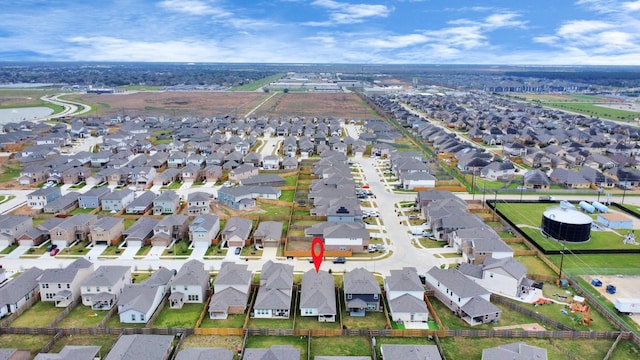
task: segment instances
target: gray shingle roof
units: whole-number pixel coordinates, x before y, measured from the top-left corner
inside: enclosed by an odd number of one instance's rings
[[[246,360],[300,360],[300,350],[291,346],[285,345],[275,345],[268,349],[260,348],[246,348],[243,359]]]
[[[12,304],[15,304],[28,293],[38,286],[38,278],[43,274],[43,270],[33,266],[15,278],[6,283],[4,286],[0,287],[0,307]]]
[[[336,302],[335,285],[333,276],[327,272],[321,270],[317,272],[313,268],[304,274],[302,279],[300,301],[299,305],[300,309],[306,308],[309,309],[318,309],[319,315],[336,315]]]
[[[465,304],[461,307],[461,310],[471,317],[475,317],[482,316],[488,314],[501,313],[501,310],[491,303],[483,298],[479,296],[474,296]]]
[[[447,288],[451,290],[454,294],[462,298],[466,298],[490,293],[488,291],[468,278],[456,269],[451,268],[447,269],[441,269],[434,266],[427,273]]]
[[[150,360],[163,360],[172,347],[174,336],[170,335],[121,335],[104,360],[137,360],[141,359]]]
[[[492,348],[484,349],[482,355],[482,360],[548,360],[546,349],[529,345],[523,342],[517,342],[515,343],[507,344]]]
[[[381,292],[379,284],[370,272],[363,268],[356,268],[344,274],[344,292],[352,294],[380,294]]]
[[[214,281],[214,287],[217,285],[243,285],[247,284],[251,281],[252,277],[252,273],[247,270],[248,265],[242,264],[237,264],[230,262],[223,262],[220,270]]]
[[[131,271],[131,267],[127,266],[115,266],[105,265],[101,266],[95,271],[83,282],[82,286],[110,286],[116,284],[126,273]]]
[[[235,307],[240,306],[247,307],[248,293],[244,293],[232,287],[228,287],[223,290],[215,293],[211,298],[208,309],[209,309],[209,312],[225,312],[231,307]]]
[[[423,360],[427,359],[432,360],[440,360],[442,359],[439,353],[436,345],[396,345],[384,344],[379,347],[384,360]]]
[[[208,272],[204,268],[204,264],[196,259],[193,259],[183,264],[173,281],[173,285],[197,285],[208,284],[210,276]]]
[[[404,294],[400,296],[389,301],[389,306],[392,313],[429,313],[425,302],[409,294]]]
[[[406,267],[401,270],[390,270],[390,276],[386,277],[385,281],[387,285],[387,289],[390,291],[423,291],[424,288],[417,273],[416,268],[412,267]]]
[[[35,356],[34,360],[93,360],[99,352],[101,347],[99,346],[75,346],[67,345],[58,353],[41,353]]]
[[[40,278],[39,283],[71,283],[75,278],[78,270],[88,268],[93,266],[93,264],[84,258],[79,258],[64,268],[46,269]]]

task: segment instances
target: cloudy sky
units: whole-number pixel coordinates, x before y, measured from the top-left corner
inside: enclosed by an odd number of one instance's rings
[[[267,62],[310,63],[525,64],[570,65],[582,64],[640,65],[640,0],[382,0],[109,0],[97,1],[75,0],[2,0],[0,14],[0,61],[46,60],[61,61],[148,61],[171,62]]]

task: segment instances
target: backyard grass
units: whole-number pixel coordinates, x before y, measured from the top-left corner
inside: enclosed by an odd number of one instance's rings
[[[137,220],[137,219],[126,218],[125,220],[124,218],[124,229],[126,230],[134,224]]]
[[[204,308],[205,304],[203,303],[188,303],[183,305],[182,309],[172,309],[168,306],[165,306],[156,319],[153,324],[154,327],[161,328],[194,328],[198,319]]]
[[[640,345],[636,344],[630,340],[622,340],[617,344],[616,348],[609,359],[612,360],[617,360],[636,359],[640,358]]]
[[[11,324],[12,327],[47,327],[65,308],[56,308],[53,302],[47,302],[39,301],[13,321]]]
[[[242,347],[242,340],[243,340],[241,336],[214,336],[194,335],[190,335],[183,341],[182,349],[194,347],[219,347],[224,348],[236,353],[237,348]]]
[[[251,318],[248,323],[247,327],[255,329],[293,329],[293,315],[292,313],[289,319],[278,319],[256,318]]]
[[[116,335],[108,335],[70,335],[64,336],[58,340],[49,353],[59,353],[66,345],[77,346],[100,346],[99,358],[103,358],[111,349],[119,337]]]
[[[116,313],[108,320],[105,326],[105,327],[110,328],[144,328],[146,325],[146,323],[121,323],[120,320],[119,315]]]
[[[308,359],[307,351],[308,347],[308,341],[306,336],[300,336],[302,337],[294,336],[248,336],[247,341],[245,348],[269,348],[274,345],[287,345],[292,346],[300,350],[300,359]]]
[[[11,166],[7,165],[3,165],[0,169],[0,183],[11,181],[18,178],[20,176],[21,166],[18,164],[12,164]]]
[[[30,351],[32,358],[54,337],[51,335],[22,335],[8,334],[0,335],[0,343],[4,349],[8,347],[19,349],[25,349]]]
[[[318,321],[318,316],[301,316],[299,309],[296,309],[297,313],[295,323],[295,328],[298,329],[340,329],[340,324],[339,317],[336,317],[336,322],[322,322]]]
[[[523,243],[508,243],[509,246],[514,250],[531,250]]]
[[[316,356],[372,356],[371,344],[368,337],[315,337],[311,339],[311,345],[310,354],[312,359]]]
[[[262,211],[264,211],[259,215],[266,216],[289,216],[291,209],[289,206],[285,206],[263,203],[262,202],[259,206]]]
[[[71,215],[82,214],[88,214],[94,211],[96,209],[86,208],[76,208],[70,212]]]
[[[536,256],[519,256],[514,258],[517,260],[527,268],[527,273],[530,274],[542,275],[551,276],[556,276],[557,274],[548,266],[541,260]]]
[[[298,180],[298,175],[296,174],[292,175],[291,175],[283,177],[285,181],[285,186],[295,186]]]
[[[341,314],[343,326],[344,326],[348,329],[385,329],[388,325],[386,317],[384,311],[376,312],[367,312],[364,317],[354,317],[350,316],[347,312],[343,310]],[[345,309],[344,305],[344,301],[341,297],[342,309]]]
[[[546,339],[528,338],[523,341],[530,345],[547,349],[548,358],[556,360],[587,359],[600,359],[604,357],[614,340],[576,339]],[[502,338],[478,338],[456,337],[448,337],[441,339],[441,342],[445,356],[451,359],[481,359],[483,349],[511,343],[523,340],[524,339]]]
[[[98,311],[94,310],[89,306],[85,306],[80,303],[56,326],[62,328],[95,328],[105,317],[108,313],[108,311]]]
[[[246,315],[244,314],[237,314],[235,315],[228,315],[227,319],[220,319],[214,320],[210,319],[206,314],[201,323],[200,328],[241,328],[243,327]]]
[[[295,190],[282,190],[281,193],[281,195],[279,199],[280,201],[293,202],[295,193]]]

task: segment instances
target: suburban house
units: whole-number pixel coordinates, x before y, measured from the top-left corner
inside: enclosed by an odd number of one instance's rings
[[[115,245],[119,243],[122,238],[124,230],[124,219],[109,216],[105,216],[98,219],[90,228],[90,238],[93,246],[98,245]]]
[[[278,247],[281,242],[283,230],[283,223],[275,221],[261,221],[256,229],[253,234],[254,245],[256,248],[271,247]]]
[[[14,243],[17,237],[29,230],[32,226],[32,218],[28,216],[24,215],[0,215],[0,246],[8,247]]]
[[[195,347],[193,348],[187,348],[179,351],[176,356],[174,360],[193,360],[205,359],[228,360],[234,360],[234,353],[226,348],[213,348]]]
[[[77,184],[81,182],[84,182],[87,178],[91,176],[91,169],[87,167],[80,166],[78,167],[73,167],[63,172],[62,173],[62,182],[65,184]]]
[[[263,157],[262,163],[263,169],[268,170],[278,170],[280,167],[280,157],[277,155],[267,155]]]
[[[248,178],[252,176],[258,175],[260,169],[249,164],[246,164],[239,166],[229,172],[229,180],[233,183],[239,183],[243,179]]]
[[[257,318],[289,318],[292,298],[293,278],[293,266],[285,264],[275,263],[269,260],[263,265],[260,277],[260,285],[253,309],[253,316]]]
[[[490,292],[467,277],[457,269],[441,269],[434,266],[425,275],[426,286],[427,290],[434,290],[436,298],[471,326],[493,322],[497,322],[500,318],[501,310],[490,303]]]
[[[104,195],[101,200],[102,211],[118,212],[124,209],[134,200],[135,196],[135,192],[129,189],[120,189]]]
[[[47,213],[60,214],[66,214],[74,209],[78,206],[78,198],[80,194],[72,191],[67,193],[61,197],[47,203],[43,208],[43,212]]]
[[[131,266],[118,266],[102,265],[86,279],[85,279],[80,288],[80,291],[83,305],[90,306],[94,310],[110,310],[116,303],[125,286],[132,283]]]
[[[440,360],[442,359],[436,345],[415,345],[393,344],[382,344],[380,347],[380,354],[383,360],[395,360],[399,359],[406,360],[423,360],[427,359],[432,360]]]
[[[250,210],[255,208],[257,198],[276,200],[281,196],[281,189],[270,186],[248,186],[240,185],[242,186],[226,187],[220,188],[218,191],[218,199],[219,203],[237,210]]]
[[[84,209],[93,209],[97,208],[101,205],[101,201],[103,197],[107,194],[111,192],[108,187],[104,186],[105,187],[93,188],[83,194],[80,195],[78,199],[79,204],[79,208]]]
[[[203,170],[205,178],[207,182],[217,182],[220,178],[222,175],[222,167],[218,165],[210,165],[206,167]]]
[[[384,282],[384,286],[392,320],[398,323],[404,323],[406,327],[410,327],[408,323],[426,323],[428,320],[428,310],[424,298],[424,287],[421,282],[416,269],[412,267],[406,267],[401,270],[390,270],[390,276],[386,277]]]
[[[319,322],[335,322],[337,313],[336,306],[336,290],[333,275],[323,270],[316,272],[315,269],[311,269],[304,273],[302,278],[299,305],[301,316],[310,316],[317,317]]]
[[[126,241],[127,247],[131,246],[140,247],[146,244],[150,244],[150,239],[154,232],[154,227],[158,224],[159,220],[153,218],[145,217],[141,217],[130,227],[123,232],[124,240]]]
[[[289,345],[273,345],[269,348],[248,348],[244,349],[243,360],[296,360],[300,359],[301,355],[299,349]]]
[[[49,175],[50,168],[46,167],[42,165],[32,165],[26,167],[20,171],[20,175],[18,179],[20,185],[28,185],[35,186],[45,181]]]
[[[242,264],[237,264],[230,262],[223,262],[219,272],[213,284],[214,293],[210,301],[208,309],[210,319],[225,319],[231,314],[244,314],[247,307],[249,293],[253,276],[251,271],[247,270],[248,265]]]
[[[186,165],[187,155],[183,152],[179,151],[175,151],[170,154],[167,160],[168,166],[171,168],[178,168]]]
[[[227,220],[224,228],[221,233],[222,247],[244,247],[248,239],[252,229],[252,220],[238,217],[232,217]]]
[[[86,214],[78,214],[66,218],[56,226],[52,228],[49,232],[51,243],[56,245],[60,248],[66,248],[76,241],[83,241],[88,239],[91,228],[98,218],[96,215]]]
[[[97,358],[100,354],[101,346],[69,345],[65,345],[58,354],[52,351],[45,353],[39,353],[32,359],[37,360],[64,360],[68,359],[79,360],[93,360]]]
[[[83,258],[79,258],[64,268],[54,268],[45,270],[39,280],[41,301],[48,302],[54,302],[56,307],[66,307],[81,296],[81,284],[94,272],[94,267],[92,263]]]
[[[169,246],[172,242],[181,240],[187,238],[188,224],[189,217],[185,215],[176,214],[162,217],[153,229],[154,233],[151,239],[151,244],[154,246]]]
[[[165,186],[170,184],[178,180],[180,175],[180,170],[175,168],[169,168],[167,169],[161,173],[157,174],[155,178],[153,180],[153,184],[156,185],[161,185]]]
[[[121,323],[147,323],[167,293],[174,275],[172,270],[163,267],[156,271],[145,281],[138,283],[130,284],[124,287],[123,291],[117,301],[119,317]]]
[[[534,281],[526,278],[527,268],[518,261],[511,257],[499,259],[489,257],[484,260],[483,265],[477,265],[462,263],[458,266],[459,271],[476,283],[493,293],[504,295],[511,297],[520,297],[529,292],[532,288]]]
[[[104,359],[105,360],[127,360],[131,359],[160,360],[169,360],[173,349],[174,335],[143,335],[139,334],[131,335],[123,335],[118,336],[118,339]]]
[[[189,216],[195,216],[210,213],[211,207],[210,209],[211,195],[204,192],[194,192],[187,195],[187,212]]]
[[[449,244],[461,254],[465,262],[476,264],[482,264],[485,258],[490,257],[502,259],[503,258],[513,257],[514,252],[512,248],[506,244],[494,230],[484,225],[480,227],[472,227],[453,231],[449,237]]]
[[[61,189],[57,187],[50,187],[48,188],[44,188],[38,189],[32,192],[27,195],[27,203],[29,207],[35,210],[39,209],[43,209],[47,204],[54,201],[62,196]]]
[[[250,186],[267,186],[278,187],[286,185],[285,179],[280,176],[276,174],[261,174],[249,177],[241,180],[240,183],[241,185]]]
[[[209,214],[205,214],[197,217],[189,226],[189,239],[192,245],[196,248],[208,248],[213,242],[213,241],[217,236],[220,229],[220,222],[218,216]]]
[[[305,229],[305,236],[320,237],[324,240],[325,250],[336,250],[343,251],[350,250],[354,252],[362,252],[367,251],[370,239],[370,235],[363,222],[326,222],[319,223]]]
[[[18,277],[17,277],[4,284],[0,289],[0,318],[13,313],[25,306],[30,299],[36,296],[40,292],[39,279],[44,271],[36,267],[32,267],[21,273]]]
[[[547,360],[548,358],[547,349],[530,345],[523,342],[516,342],[514,343],[506,344],[491,348],[483,349],[481,360],[508,359],[524,359]]]
[[[156,197],[153,202],[153,214],[156,215],[170,214],[174,214],[179,207],[180,203],[180,197],[172,190],[168,190],[163,192],[160,196]]]
[[[205,270],[203,262],[193,259],[183,264],[173,280],[171,288],[171,294],[169,297],[169,304],[171,309],[181,309],[185,303],[203,303],[207,298],[207,293],[210,288],[210,277],[209,272]]]
[[[152,208],[154,199],[156,198],[156,194],[151,191],[145,191],[137,197],[130,203],[126,206],[125,211],[128,214],[144,214]]]
[[[356,268],[344,274],[343,281],[346,308],[350,316],[365,316],[367,311],[382,311],[381,298],[381,290],[378,282],[369,271],[363,268]]]

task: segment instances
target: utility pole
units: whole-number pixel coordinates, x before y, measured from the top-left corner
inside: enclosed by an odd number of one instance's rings
[[[497,189],[495,192],[494,202],[493,207],[494,205],[493,211],[493,217],[492,221],[496,222],[495,216],[496,218],[497,206]]]

